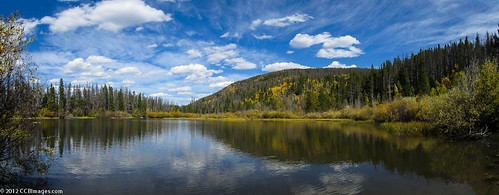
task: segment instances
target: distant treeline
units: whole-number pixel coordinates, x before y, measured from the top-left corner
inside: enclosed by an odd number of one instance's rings
[[[169,112],[173,110],[178,110],[179,106],[170,101],[164,100],[160,97],[148,97],[141,93],[137,93],[125,87],[118,89],[106,85],[102,86],[86,84],[87,85],[73,85],[70,83],[65,85],[63,79],[60,79],[58,90],[51,84],[46,90],[42,90],[39,95],[40,103],[39,103],[41,110],[39,115],[48,117],[55,116],[63,117],[68,116],[80,117],[84,116],[99,117],[145,117],[147,111],[158,112]]]
[[[348,106],[358,108],[391,101],[398,97],[409,97],[427,95],[439,95],[456,85],[456,77],[463,74],[473,64],[482,64],[486,61],[493,61],[498,59],[499,53],[499,39],[497,34],[491,35],[487,33],[483,41],[478,34],[472,42],[467,37],[463,40],[432,48],[421,50],[416,54],[412,53],[410,56],[400,57],[384,62],[377,69],[373,66],[369,69],[331,69],[327,68],[283,70],[253,77],[232,84],[216,93],[198,100],[182,108],[183,112],[202,113],[218,113],[254,110],[266,111],[307,112],[322,112],[330,110],[340,110]]]

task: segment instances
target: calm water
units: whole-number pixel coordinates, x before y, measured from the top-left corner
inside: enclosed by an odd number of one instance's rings
[[[497,173],[498,149],[496,141],[454,143],[435,139],[394,136],[378,130],[371,124],[345,124],[321,121],[293,122],[246,121],[242,122],[213,121],[153,120],[44,120],[38,139],[48,146],[54,148],[61,157],[51,167],[46,177],[51,188],[64,190],[66,194],[200,194],[224,193],[251,194],[314,194],[319,193],[340,194],[498,194],[498,185],[486,179],[485,175]]]

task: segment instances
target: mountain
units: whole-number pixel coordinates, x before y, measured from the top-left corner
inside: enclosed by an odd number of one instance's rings
[[[377,103],[390,101],[397,97],[432,95],[436,95],[444,93],[450,88],[457,85],[458,78],[473,64],[481,64],[486,61],[499,60],[499,39],[497,34],[491,35],[487,34],[483,42],[477,34],[475,41],[470,41],[467,36],[465,40],[447,44],[443,46],[439,45],[433,48],[426,49],[402,58],[398,57],[392,61],[388,60],[376,68],[365,69],[361,68],[343,69],[326,68],[308,69],[288,69],[256,76],[236,82],[209,96],[200,99],[182,108],[183,112],[208,113],[235,112],[255,109],[262,111],[270,110],[300,112],[312,112],[342,109],[346,106],[360,107],[365,106],[371,106]]]

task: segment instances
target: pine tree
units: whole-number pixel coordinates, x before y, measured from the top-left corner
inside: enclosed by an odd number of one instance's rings
[[[59,95],[59,101],[58,103],[59,113],[62,114],[65,112],[66,108],[66,99],[64,91],[65,90],[64,87],[63,79],[61,78],[59,83],[59,87],[58,91]]]

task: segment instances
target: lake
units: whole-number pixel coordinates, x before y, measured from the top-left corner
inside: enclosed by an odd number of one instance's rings
[[[46,178],[51,189],[63,189],[66,194],[253,194],[492,194],[499,193],[496,181],[487,180],[487,175],[498,175],[498,139],[469,142],[455,142],[433,138],[396,136],[380,130],[371,123],[343,123],[323,121],[208,121],[174,120],[93,120],[43,120],[36,140],[55,150],[59,158],[50,168]]]

